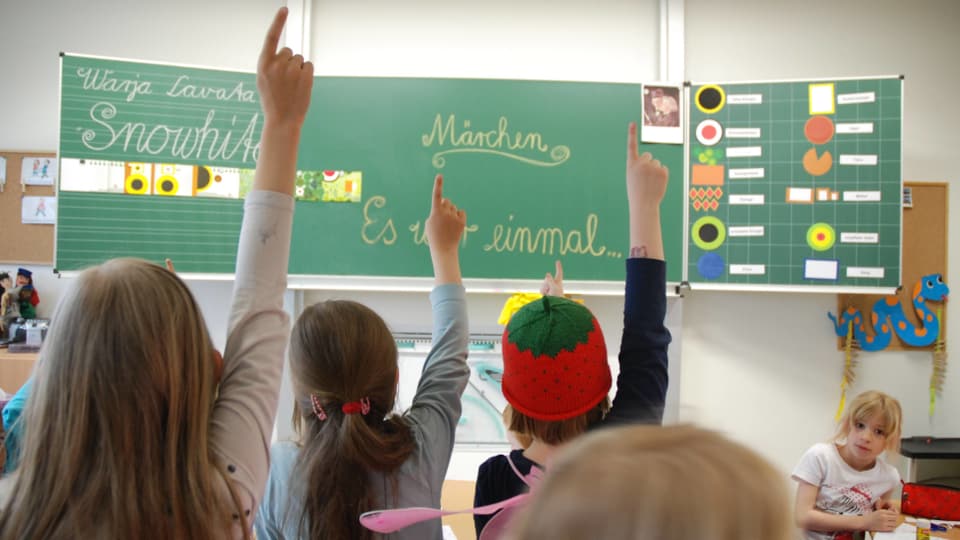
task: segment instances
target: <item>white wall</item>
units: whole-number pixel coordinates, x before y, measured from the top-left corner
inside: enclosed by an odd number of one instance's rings
[[[536,1],[493,0],[485,2],[354,0],[318,0],[307,9],[312,55],[319,74],[398,75],[625,81],[631,82],[657,79],[659,14],[656,0]],[[960,4],[950,0],[924,0],[907,4],[892,0],[797,1],[739,0],[686,0],[686,79],[726,80],[847,76],[901,73],[906,74],[905,171],[907,180],[956,181],[952,128],[958,124],[958,108],[948,101],[960,82],[955,55],[960,49]],[[757,448],[786,472],[811,442],[828,437],[837,401],[842,358],[835,349],[825,312],[835,308],[835,296],[823,295],[697,292],[671,304],[671,316],[682,317],[682,376],[673,378],[672,396],[679,394],[680,417],[717,428]],[[252,70],[263,30],[280,0],[153,1],[149,2],[39,0],[0,4],[0,71],[6,79],[0,87],[0,149],[51,150],[57,146],[57,52],[62,51]],[[906,411],[906,434],[959,435],[958,361],[952,363],[936,417],[926,418],[926,385],[930,367],[928,355],[903,353],[863,354],[855,391],[876,387],[900,397]],[[338,294],[373,303],[395,329],[408,330],[411,308],[427,331],[426,295],[421,293]],[[222,342],[225,299],[229,283],[191,283],[215,336]],[[618,341],[619,303],[613,298],[589,298],[610,341]],[[41,314],[52,306],[62,285],[44,268],[34,267],[43,300]],[[487,325],[502,296],[471,295],[473,321]],[[952,242],[948,283],[960,284],[957,237]],[[948,319],[948,338],[958,336],[960,318]],[[951,186],[951,207],[960,209],[960,187]],[[307,301],[329,294],[308,293]],[[678,353],[671,360],[680,367]]]

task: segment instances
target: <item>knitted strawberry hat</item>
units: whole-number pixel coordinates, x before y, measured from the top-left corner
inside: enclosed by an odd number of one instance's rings
[[[506,326],[502,341],[504,367],[502,386],[504,396],[514,409],[532,418],[547,421],[559,421],[575,417],[585,413],[602,401],[611,387],[611,377],[603,334],[597,321],[590,311],[579,303],[557,296],[544,296],[517,311]]]

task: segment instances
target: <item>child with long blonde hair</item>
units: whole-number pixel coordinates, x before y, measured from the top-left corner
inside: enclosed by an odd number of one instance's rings
[[[841,419],[835,437],[829,442],[816,444],[806,452],[791,475],[798,483],[795,511],[796,525],[804,530],[804,538],[808,540],[829,540],[851,538],[854,531],[892,531],[897,525],[899,511],[890,499],[901,481],[897,469],[883,460],[881,456],[884,452],[895,453],[899,450],[902,414],[900,404],[895,398],[878,391],[868,391],[858,395],[848,406]]]
[[[399,373],[396,342],[382,318],[369,308],[355,302],[340,300],[326,301],[305,309],[292,331],[289,360],[296,403],[294,423],[299,439],[275,444],[271,452],[271,466],[268,484],[255,527],[258,540],[287,539],[355,540],[372,538],[372,533],[359,524],[361,513],[376,508],[406,506],[439,507],[441,489],[452,450],[456,428],[461,412],[461,398],[470,372],[466,364],[468,337],[465,291],[461,283],[458,248],[467,216],[442,195],[442,177],[435,179],[430,216],[425,224],[436,283],[430,297],[433,308],[433,340],[411,408],[402,415],[393,414]],[[411,527],[391,538],[424,540],[442,538],[438,519]]]
[[[268,469],[268,447],[275,414],[289,320],[282,306],[290,244],[297,149],[310,98],[313,66],[286,48],[276,51],[288,10],[281,8],[270,27],[258,62],[257,83],[265,119],[253,190],[247,197],[238,250],[235,283],[226,346],[222,359],[214,348],[198,306],[186,285],[168,269],[139,259],[115,259],[81,272],[59,303],[37,365],[33,391],[24,410],[24,439],[19,468],[0,484],[0,539],[197,539],[250,538],[249,523],[261,496]]]

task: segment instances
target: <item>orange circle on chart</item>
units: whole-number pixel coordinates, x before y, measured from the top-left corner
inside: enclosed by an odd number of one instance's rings
[[[832,167],[832,156],[829,151],[825,152],[820,156],[818,156],[815,148],[810,148],[804,155],[802,159],[802,163],[805,171],[814,176],[821,176],[827,173]]]
[[[823,116],[814,116],[807,121],[804,128],[804,133],[807,139],[812,143],[816,145],[824,144],[828,142],[833,138],[834,132],[834,123],[829,117]]]

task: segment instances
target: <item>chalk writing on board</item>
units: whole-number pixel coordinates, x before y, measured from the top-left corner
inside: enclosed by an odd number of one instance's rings
[[[540,253],[546,255],[554,255],[581,254],[596,257],[606,256],[620,258],[622,254],[608,251],[606,246],[595,246],[599,224],[599,215],[590,212],[586,218],[583,230],[557,227],[529,227],[511,225],[514,215],[508,216],[508,224],[498,224],[493,227],[491,242],[483,246],[484,251],[520,253]]]
[[[258,108],[240,113],[219,111],[212,107],[204,115],[191,116],[185,125],[167,123],[130,120],[131,112],[121,110],[115,102],[100,100],[90,104],[88,119],[93,125],[78,128],[83,146],[94,152],[118,151],[135,152],[142,155],[213,161],[239,159],[246,164],[255,162],[259,152],[259,139],[255,138],[260,115]],[[92,93],[116,93],[125,94],[124,102],[133,104],[139,96],[154,95],[155,82],[140,79],[140,73],[135,73],[125,78],[117,78],[113,71],[80,67],[75,70],[84,91]],[[255,92],[241,81],[220,87],[193,83],[188,75],[179,75],[162,93],[169,98],[188,101],[201,99],[238,103],[255,104]],[[202,117],[203,125],[196,125],[196,121]]]
[[[397,232],[391,217],[381,224],[380,220],[371,218],[370,211],[371,205],[377,208],[383,208],[386,204],[386,198],[382,196],[372,196],[364,205],[363,210],[364,223],[361,229],[361,237],[364,242],[369,245],[374,245],[381,242],[386,245],[393,245],[397,239]],[[379,232],[376,231],[375,226],[380,226]]]
[[[445,122],[442,114],[438,113],[434,119],[431,132],[421,136],[423,146],[429,148],[433,146],[442,147],[449,145],[453,147],[433,154],[432,163],[436,168],[443,168],[446,163],[446,155],[457,153],[482,153],[496,155],[520,161],[534,166],[551,167],[559,165],[567,161],[570,156],[569,146],[559,145],[551,146],[545,143],[542,134],[537,132],[510,131],[509,122],[507,116],[500,116],[494,129],[472,130],[472,120],[464,120],[459,131],[455,114],[447,115]]]

